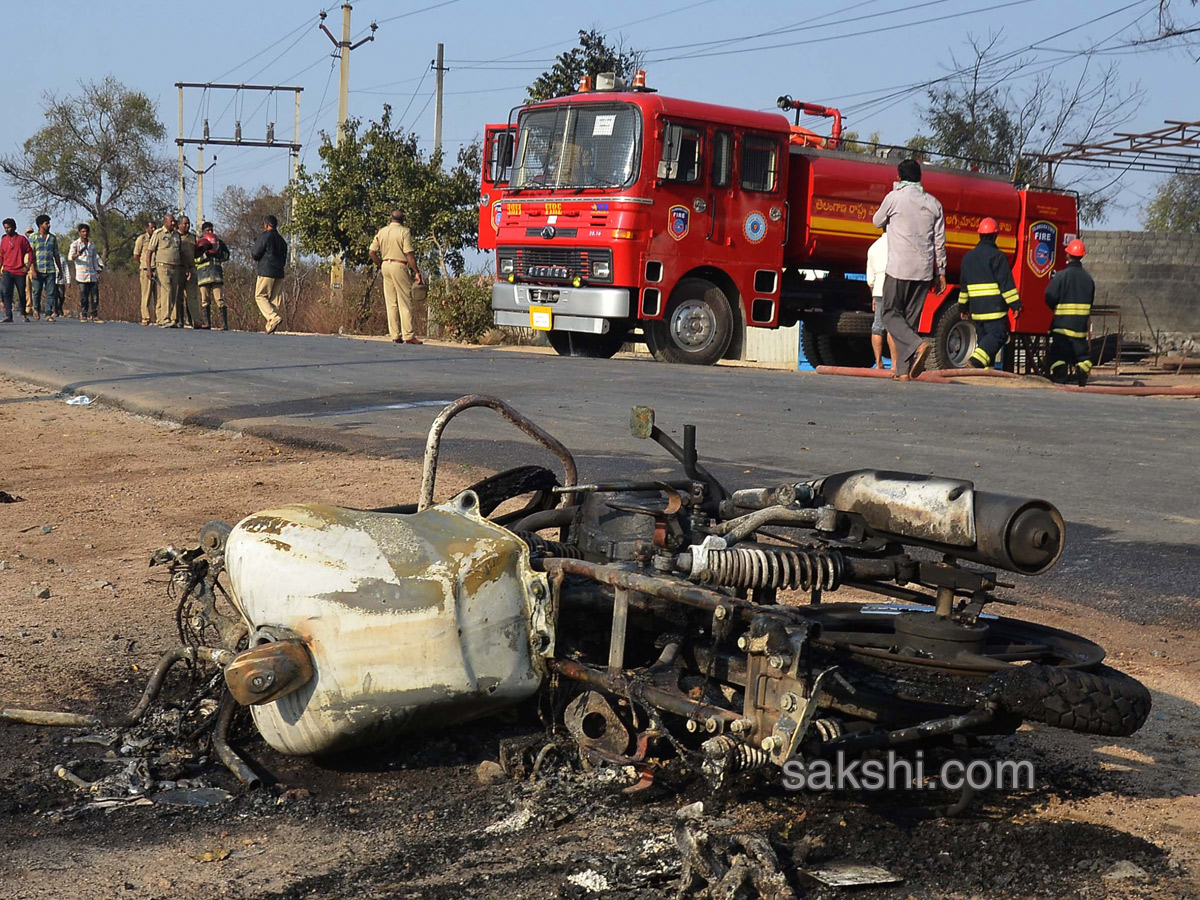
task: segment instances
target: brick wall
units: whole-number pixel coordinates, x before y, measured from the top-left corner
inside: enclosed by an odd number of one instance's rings
[[[1127,231],[1090,231],[1082,235],[1089,252],[1083,263],[1097,283],[1097,304],[1121,305],[1126,336],[1152,343],[1151,328],[1161,333],[1164,350],[1175,349],[1182,340],[1200,338],[1200,234]]]

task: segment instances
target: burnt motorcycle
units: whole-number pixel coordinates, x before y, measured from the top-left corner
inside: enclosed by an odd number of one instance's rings
[[[259,777],[228,745],[228,727],[238,706],[249,707],[256,729],[271,747],[285,754],[318,755],[373,744],[486,715],[553,690],[556,722],[586,756],[635,767],[648,781],[660,759],[687,755],[712,777],[836,753],[919,745],[956,736],[1008,734],[1025,720],[1096,735],[1130,736],[1149,716],[1151,696],[1139,682],[1104,665],[1105,650],[1085,637],[988,612],[992,604],[1011,605],[998,572],[1041,575],[1058,561],[1066,539],[1063,518],[1048,502],[980,491],[969,481],[866,469],[730,492],[698,459],[695,427],[684,425],[682,446],[657,426],[648,406],[632,410],[632,435],[655,442],[681,465],[679,479],[581,483],[573,456],[561,443],[499,399],[473,395],[446,406],[429,431],[418,503],[370,510],[304,504],[257,512],[233,526],[210,522],[195,549],[160,551],[154,562],[167,565],[179,590],[178,622],[182,646],[163,657],[129,723],[145,713],[174,663],[216,667],[223,683],[212,747],[241,780],[256,785]],[[499,473],[439,504],[433,500],[443,432],[455,415],[474,407],[490,407],[559,458],[563,477],[535,464]],[[6,709],[0,719],[45,724],[96,726],[95,716]]]

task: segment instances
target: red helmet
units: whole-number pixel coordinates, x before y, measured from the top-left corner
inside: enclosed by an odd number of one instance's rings
[[[996,234],[998,231],[998,223],[994,218],[988,217],[984,217],[981,221],[978,227],[978,234],[985,235]]]
[[[1074,239],[1066,246],[1066,254],[1072,257],[1081,258],[1085,256],[1087,252],[1086,248],[1083,242],[1078,239]]]

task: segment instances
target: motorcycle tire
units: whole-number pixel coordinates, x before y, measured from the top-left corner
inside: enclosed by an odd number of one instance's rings
[[[1137,680],[1104,665],[1088,671],[1049,666],[1027,665],[996,674],[985,685],[984,692],[1007,710],[1029,720],[1081,733],[1117,737],[1129,736],[1139,729],[1150,713],[1152,701],[1149,691]]]

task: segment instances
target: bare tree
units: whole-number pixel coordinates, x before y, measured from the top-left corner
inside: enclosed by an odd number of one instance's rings
[[[169,193],[174,165],[158,155],[159,144],[165,136],[165,128],[158,118],[153,101],[142,93],[129,90],[110,76],[99,82],[80,82],[80,94],[62,97],[48,92],[42,108],[46,125],[24,142],[18,153],[0,158],[0,168],[16,190],[18,201],[24,210],[66,213],[86,212],[93,222],[96,240],[106,257],[111,256],[113,240],[121,230],[120,225],[144,211],[162,209],[162,197]]]
[[[1173,0],[1159,0],[1158,4],[1157,23],[1158,30],[1156,34],[1147,37],[1133,42],[1133,44],[1144,45],[1171,41],[1180,38],[1188,38],[1195,35],[1200,35],[1200,24],[1178,22],[1173,14],[1172,8],[1174,4]],[[1197,0],[1187,0],[1188,4],[1193,7],[1197,5]]]
[[[1080,217],[1087,222],[1099,220],[1112,199],[1114,182],[1102,183],[1094,172],[1067,180],[1056,165],[1043,167],[1040,157],[1068,143],[1085,143],[1107,135],[1132,117],[1144,93],[1137,85],[1122,86],[1118,66],[1114,63],[1097,70],[1091,58],[1086,58],[1078,76],[1072,81],[1056,81],[1051,71],[1031,72],[1035,60],[1002,52],[1000,35],[992,34],[985,40],[969,37],[972,59],[963,66],[952,57],[954,76],[930,91],[923,117],[933,133],[913,139],[915,144],[949,156],[949,163],[1002,174],[1018,183],[1032,183],[1076,190],[1080,196]],[[1023,90],[1013,86],[1028,74],[1033,78]]]

